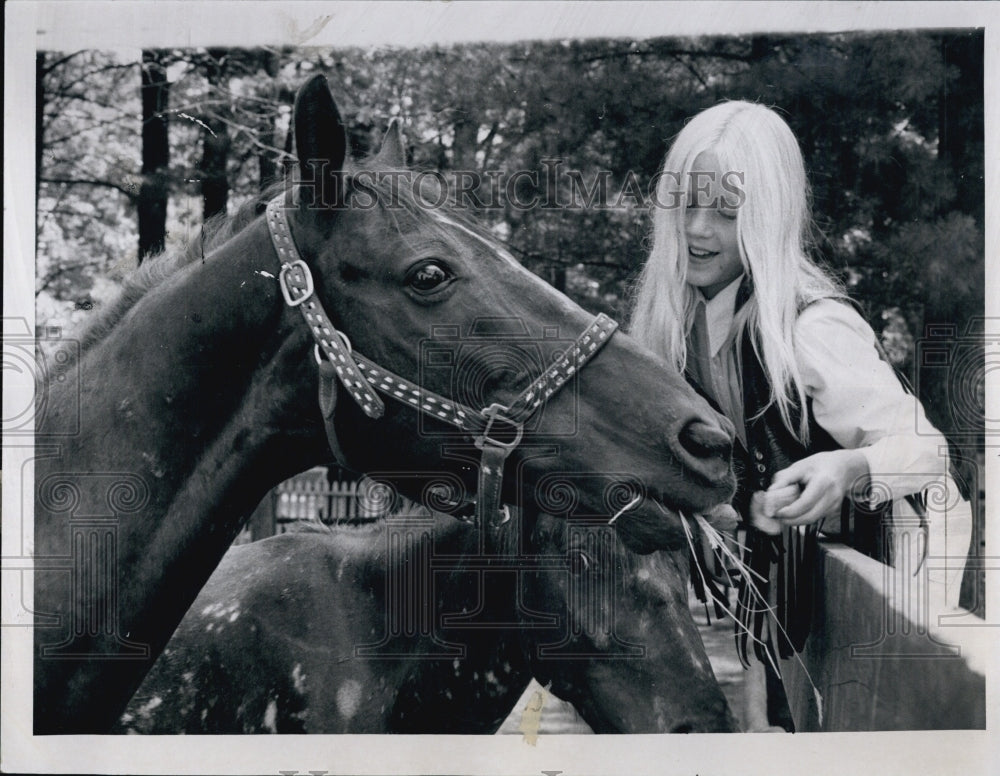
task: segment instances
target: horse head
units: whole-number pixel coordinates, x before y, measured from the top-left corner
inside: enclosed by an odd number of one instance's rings
[[[556,560],[522,571],[521,606],[528,612],[558,612],[562,621],[556,640],[546,631],[524,629],[520,636],[533,675],[559,697],[572,703],[594,732],[730,732],[738,727],[715,677],[689,609],[687,590],[688,553],[662,551],[640,556],[628,551],[604,522],[543,515],[526,522],[527,544],[536,555]]]
[[[680,374],[611,325],[593,324],[593,317],[522,266],[494,239],[445,202],[433,176],[411,174],[402,165],[405,154],[397,126],[390,127],[379,155],[358,164],[348,159],[345,129],[323,76],[316,76],[299,91],[294,114],[300,178],[283,210],[290,230],[283,239],[296,247],[283,257],[286,267],[299,258],[312,278],[287,294],[296,303],[308,289],[328,318],[312,328],[323,344],[315,349],[328,375],[349,350],[377,391],[363,385],[358,375],[320,381],[325,422],[334,451],[350,469],[400,473],[400,482],[411,482],[413,472],[449,470],[461,479],[451,503],[485,498],[482,473],[492,468],[504,471],[502,501],[535,504],[545,483],[564,475],[573,480],[577,500],[602,514],[611,493],[629,492],[615,526],[627,546],[645,553],[657,547],[677,548],[683,541],[677,510],[703,511],[730,498],[734,481],[730,466],[732,427],[688,386]],[[449,422],[434,401],[465,409],[475,416],[472,428]],[[537,389],[541,400],[516,422],[508,422],[507,411]],[[492,435],[502,451],[491,459],[482,458],[470,443]],[[303,327],[298,310],[289,309],[287,325]],[[578,357],[593,338],[601,348]],[[561,374],[543,374],[563,358]]]

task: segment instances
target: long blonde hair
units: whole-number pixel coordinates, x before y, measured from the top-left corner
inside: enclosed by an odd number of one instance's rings
[[[637,282],[630,328],[634,337],[683,371],[687,361],[686,338],[693,322],[696,299],[695,289],[686,283],[687,247],[684,229],[689,178],[696,158],[703,152],[714,151],[722,170],[734,173],[744,196],[737,213],[738,242],[744,273],[752,279],[753,294],[737,315],[738,338],[749,328],[756,355],[769,379],[771,404],[777,404],[784,423],[804,443],[808,443],[808,419],[802,411],[797,429],[793,428],[793,408],[805,407],[806,395],[795,359],[793,327],[800,309],[810,302],[823,297],[845,297],[842,287],[807,257],[807,236],[811,225],[808,184],[801,152],[791,129],[773,110],[758,104],[732,100],[698,113],[677,136],[666,158],[652,209],[652,243],[649,258]]]

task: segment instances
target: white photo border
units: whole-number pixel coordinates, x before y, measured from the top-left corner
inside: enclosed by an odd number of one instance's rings
[[[5,6],[4,323],[34,320],[34,61],[36,48],[53,50],[281,44],[331,47],[551,39],[744,34],[756,32],[819,32],[984,27],[986,31],[986,203],[998,202],[1000,6],[990,3],[900,2],[367,2],[33,2],[13,0]],[[370,774],[564,774],[645,773],[684,774],[869,773],[981,774],[996,768],[997,658],[987,674],[987,731],[769,735],[613,736],[543,736],[531,747],[519,736],[200,736],[174,737],[31,736],[31,629],[5,627],[2,639],[2,768],[3,772],[253,774],[291,772]],[[3,557],[12,556],[31,509],[30,496],[20,492],[21,473],[33,456],[29,440],[3,440]],[[1000,231],[997,207],[986,205],[986,316],[1000,317]],[[987,417],[1000,418],[996,374],[987,376]],[[987,457],[987,482],[995,482],[1000,464],[995,448]],[[995,498],[988,498],[988,524],[997,528]],[[990,575],[989,600],[1000,601],[994,575]],[[18,593],[4,585],[3,606],[15,605],[8,597]]]

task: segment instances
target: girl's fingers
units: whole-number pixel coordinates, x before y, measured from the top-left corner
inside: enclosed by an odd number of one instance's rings
[[[759,530],[771,535],[777,535],[780,531],[782,526],[773,516],[774,512],[774,508],[769,508],[768,501],[768,495],[766,491],[757,491],[751,496],[750,511],[750,521],[753,526]]]
[[[844,498],[855,484],[868,474],[867,458],[859,450],[843,450],[815,454],[803,459],[776,473],[767,493],[777,499],[779,493],[784,494],[786,488],[802,485],[803,489],[798,498],[788,503],[776,505],[781,508],[768,514],[785,525],[800,525],[814,522],[835,512]]]
[[[783,523],[775,519],[758,514],[751,516],[751,524],[758,530],[773,536],[779,534],[783,527]]]
[[[797,501],[778,511],[774,517],[784,525],[803,525],[813,523],[833,513],[839,506],[842,496],[834,484],[822,478],[815,478],[803,491],[802,495]]]
[[[765,493],[766,499],[772,515],[780,509],[794,502],[800,495],[801,489],[798,483],[794,483],[784,486],[779,486],[772,484]]]
[[[801,519],[821,502],[827,489],[823,488],[816,479],[812,479],[806,485],[799,496],[793,501],[775,512],[774,517],[784,523]]]
[[[809,462],[810,458],[806,458],[792,464],[776,473],[772,479],[769,491],[796,485],[804,486],[807,482],[809,478],[812,466]]]

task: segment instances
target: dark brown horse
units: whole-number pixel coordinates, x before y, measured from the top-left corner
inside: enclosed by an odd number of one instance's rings
[[[454,211],[426,201],[423,192],[380,175],[404,167],[399,135],[391,131],[379,156],[359,166],[346,158],[345,130],[323,77],[315,77],[298,94],[294,115],[300,182],[289,189],[284,242],[303,263],[277,255],[271,222],[246,210],[218,230],[201,251],[150,259],[118,303],[84,339],[81,354],[44,388],[36,447],[34,724],[36,733],[101,732],[111,727],[249,514],[270,487],[335,454],[355,471],[391,471],[405,493],[413,472],[450,471],[467,497],[475,497],[479,475],[503,473],[503,499],[532,504],[539,481],[558,472],[580,473],[577,498],[594,513],[601,513],[605,491],[623,479],[637,484],[636,497],[614,527],[627,546],[642,552],[679,546],[685,541],[675,510],[703,510],[730,498],[731,431],[674,370],[618,332],[606,345],[541,406],[523,430],[525,441],[500,466],[481,464],[473,440],[492,449],[511,442],[512,429],[475,434],[457,430],[386,392],[382,417],[372,417],[353,397],[362,395],[361,380],[346,384],[320,380],[334,362],[318,367],[312,353],[325,335],[301,316],[304,290],[291,292],[284,282],[294,266],[311,268],[313,299],[361,355],[440,396],[476,401],[490,426],[497,407],[510,407],[535,376],[529,365],[555,344],[567,353],[593,318],[524,268]],[[446,341],[458,359],[450,367],[422,346]],[[498,369],[498,354],[516,357]]]
[[[445,517],[391,517],[374,527],[287,534],[229,550],[127,708],[120,729],[140,733],[494,733],[511,711],[532,675],[573,704],[596,733],[731,732],[736,725],[713,675],[688,608],[685,584],[687,554],[662,552],[640,557],[626,550],[605,523],[542,514],[537,519],[513,520],[498,529],[482,529]]]

